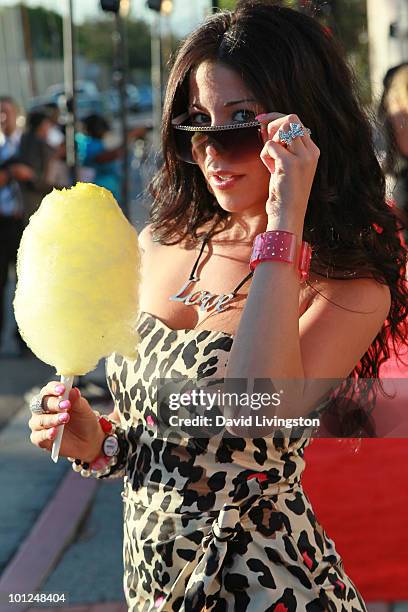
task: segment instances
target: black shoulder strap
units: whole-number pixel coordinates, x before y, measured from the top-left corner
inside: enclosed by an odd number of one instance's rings
[[[192,280],[194,278],[196,269],[197,269],[198,264],[204,249],[205,244],[206,244],[209,237],[207,234],[203,240],[199,255],[198,256],[196,262],[195,262],[190,274],[189,279],[190,280]]]
[[[205,246],[209,238],[209,235],[208,235],[203,239],[201,248],[198,256],[191,271],[189,278],[189,280],[193,280],[198,265]],[[238,291],[253,274],[252,270],[250,273],[246,275],[244,279],[240,281],[240,282],[231,293],[235,295]]]
[[[252,271],[247,275],[246,275],[244,279],[238,284],[232,292],[233,295],[235,295],[241,287],[242,286],[243,286],[248,279],[253,276],[253,272]]]

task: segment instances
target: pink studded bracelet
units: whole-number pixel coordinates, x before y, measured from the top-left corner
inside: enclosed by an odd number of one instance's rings
[[[252,252],[249,265],[252,272],[257,265],[263,261],[281,261],[287,263],[294,263],[296,255],[297,245],[296,235],[292,232],[281,230],[272,230],[258,234],[254,240]],[[298,267],[300,278],[302,282],[308,277],[312,252],[309,242],[303,241],[301,247],[299,257]]]

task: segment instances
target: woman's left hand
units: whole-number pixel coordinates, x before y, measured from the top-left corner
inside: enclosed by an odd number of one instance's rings
[[[284,220],[303,225],[304,219],[320,153],[319,149],[305,130],[304,136],[300,136],[293,139],[287,148],[279,140],[279,130],[290,131],[290,123],[303,124],[296,114],[285,115],[278,113],[270,113],[257,117],[262,125],[262,133],[265,144],[260,155],[262,161],[271,173],[269,188],[269,195],[266,205],[266,211],[269,218],[278,217]]]

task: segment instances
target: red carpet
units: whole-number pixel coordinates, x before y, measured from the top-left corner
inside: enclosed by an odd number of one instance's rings
[[[398,396],[393,400],[383,400],[380,407],[384,417],[379,424],[378,434],[382,428],[390,437],[375,439],[363,439],[358,453],[353,452],[345,444],[334,439],[314,439],[305,452],[306,467],[303,480],[304,488],[312,503],[318,519],[328,535],[335,541],[337,550],[343,559],[346,570],[366,601],[381,601],[408,600],[408,428],[401,418],[403,414],[407,422],[408,402],[408,368],[398,367],[391,359],[381,372],[387,386],[397,388]],[[401,379],[392,381],[387,378]],[[390,433],[390,423],[393,429]]]

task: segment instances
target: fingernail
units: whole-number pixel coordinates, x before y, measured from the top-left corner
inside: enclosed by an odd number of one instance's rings
[[[64,414],[60,414],[58,417],[58,422],[61,423],[66,423],[68,422],[70,418],[69,414],[65,413]]]
[[[59,395],[65,392],[65,386],[63,385],[57,385],[55,388],[55,392]]]
[[[55,436],[56,432],[57,431],[55,427],[54,427],[50,429],[48,433],[48,438],[51,439]]]
[[[70,401],[68,400],[64,400],[59,402],[58,406],[60,410],[64,410],[68,409],[71,405]]]
[[[257,120],[259,120],[267,116],[267,113],[263,113],[258,115],[254,118]]]

